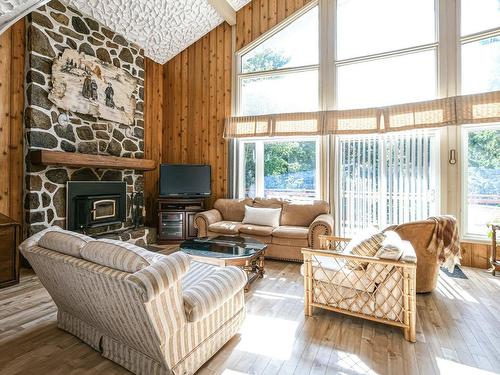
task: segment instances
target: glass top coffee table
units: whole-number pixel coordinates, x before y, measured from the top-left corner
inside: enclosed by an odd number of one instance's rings
[[[247,273],[248,281],[244,291],[248,291],[250,285],[255,279],[264,277],[264,255],[267,245],[253,238],[236,236],[217,236],[213,237],[197,238],[185,241],[180,244],[180,249],[184,252],[192,256],[194,260],[221,266],[237,266],[243,269]]]

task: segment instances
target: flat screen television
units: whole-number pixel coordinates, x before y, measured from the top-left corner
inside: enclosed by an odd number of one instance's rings
[[[160,167],[160,196],[165,197],[192,197],[211,196],[211,165],[173,164],[162,164]]]

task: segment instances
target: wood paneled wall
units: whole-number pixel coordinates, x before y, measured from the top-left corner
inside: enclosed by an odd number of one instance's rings
[[[236,51],[244,47],[272,28],[279,23],[311,1],[312,0],[253,0],[237,12],[236,33]]]
[[[217,198],[228,196],[228,142],[223,139],[224,119],[231,115],[231,89],[233,48],[232,43],[232,29],[228,24],[223,23],[165,64],[164,120],[162,161],[170,163],[209,163],[212,167],[212,198],[210,203]],[[309,0],[254,0],[237,12],[237,23],[235,27],[236,39],[236,50],[245,46],[311,1]]]
[[[491,254],[491,245],[484,244],[480,243],[473,243],[461,242],[461,253],[462,257],[461,264],[467,266],[478,268],[486,269],[490,267],[489,259]],[[500,254],[500,245],[497,248],[497,254]]]
[[[227,196],[228,184],[228,150],[227,141],[223,138],[224,122],[225,118],[231,115],[232,36],[231,28],[228,24],[224,23],[219,26],[168,62],[165,66],[165,75],[166,79],[165,92],[166,103],[164,125],[163,161],[169,163],[203,163],[210,164],[212,168],[212,203],[214,199]]]
[[[0,212],[11,217],[22,224],[23,206],[23,121],[24,99],[24,66],[25,34],[24,19],[15,24],[9,29],[0,35],[0,168],[1,172],[0,185]]]
[[[162,161],[163,142],[164,104],[164,83],[165,79],[163,66],[147,58],[145,60],[145,93],[144,101],[145,105],[144,112],[144,142],[145,158],[156,160],[159,165]],[[159,194],[158,184],[159,176],[159,168],[153,171],[145,172],[144,181],[144,193],[146,212],[146,223],[149,225],[156,225],[157,215],[156,199]]]

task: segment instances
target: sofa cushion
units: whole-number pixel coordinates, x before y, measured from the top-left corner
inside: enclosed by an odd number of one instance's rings
[[[252,224],[264,226],[278,227],[280,222],[281,208],[265,208],[245,206],[245,216],[242,222],[244,224]]]
[[[89,242],[80,250],[82,258],[95,263],[125,272],[133,273],[141,270],[150,265],[150,263],[143,254],[148,251],[132,244],[124,242],[105,239]]]
[[[277,237],[273,235],[272,240],[272,244],[285,246],[297,248],[298,247],[309,247],[309,243],[307,238],[299,238],[281,237]]]
[[[81,258],[81,250],[87,243],[91,238],[81,234],[67,231],[62,231],[56,230],[54,231],[49,231],[42,236],[38,241],[38,246],[71,256]]]
[[[250,198],[246,198],[244,199],[217,199],[214,204],[213,208],[217,209],[221,213],[223,220],[228,221],[233,221],[240,222],[243,220],[245,212],[245,205],[252,206],[254,201]]]
[[[185,310],[187,321],[195,322],[209,315],[220,307],[242,289],[247,284],[247,275],[238,267],[230,266],[228,267],[218,268],[209,275],[194,285],[188,287],[184,287],[183,294],[183,299]]]
[[[212,232],[223,234],[237,235],[242,224],[240,222],[230,221],[222,221],[208,225],[208,229],[211,233]]]
[[[294,226],[280,226],[276,228],[275,228],[272,233],[273,237],[286,238],[307,239],[308,235],[308,228],[306,227]]]
[[[330,209],[329,205],[326,201],[316,200],[315,201],[295,202],[284,202],[283,207],[281,221],[281,225],[286,226],[297,226],[308,227],[318,215],[329,213]]]
[[[260,198],[258,197],[254,199],[253,203],[253,207],[266,208],[282,208],[284,203],[286,202],[285,200],[278,198]]]
[[[239,232],[245,234],[259,236],[271,236],[272,233],[274,229],[272,226],[266,226],[250,224],[242,224],[240,228],[239,227]]]

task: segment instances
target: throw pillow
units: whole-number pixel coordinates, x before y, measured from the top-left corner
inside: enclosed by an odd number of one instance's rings
[[[260,208],[245,206],[245,215],[242,224],[250,224],[266,226],[277,227],[280,225],[281,208]]]
[[[82,258],[91,262],[125,272],[132,273],[139,271],[144,268],[149,266],[150,262],[143,256],[146,250],[129,243],[104,239],[91,241],[86,244],[81,250],[81,254]]]
[[[351,254],[361,256],[374,257],[378,251],[382,247],[382,243],[385,237],[384,233],[377,233],[362,241],[358,244],[352,248]],[[369,262],[355,261],[347,261],[348,267],[354,270],[357,269],[365,269]]]
[[[347,245],[344,251],[344,253],[352,254],[352,252],[353,248],[360,244],[363,241],[380,232],[378,228],[376,226],[372,225],[363,229],[357,233],[352,237],[350,241]]]

